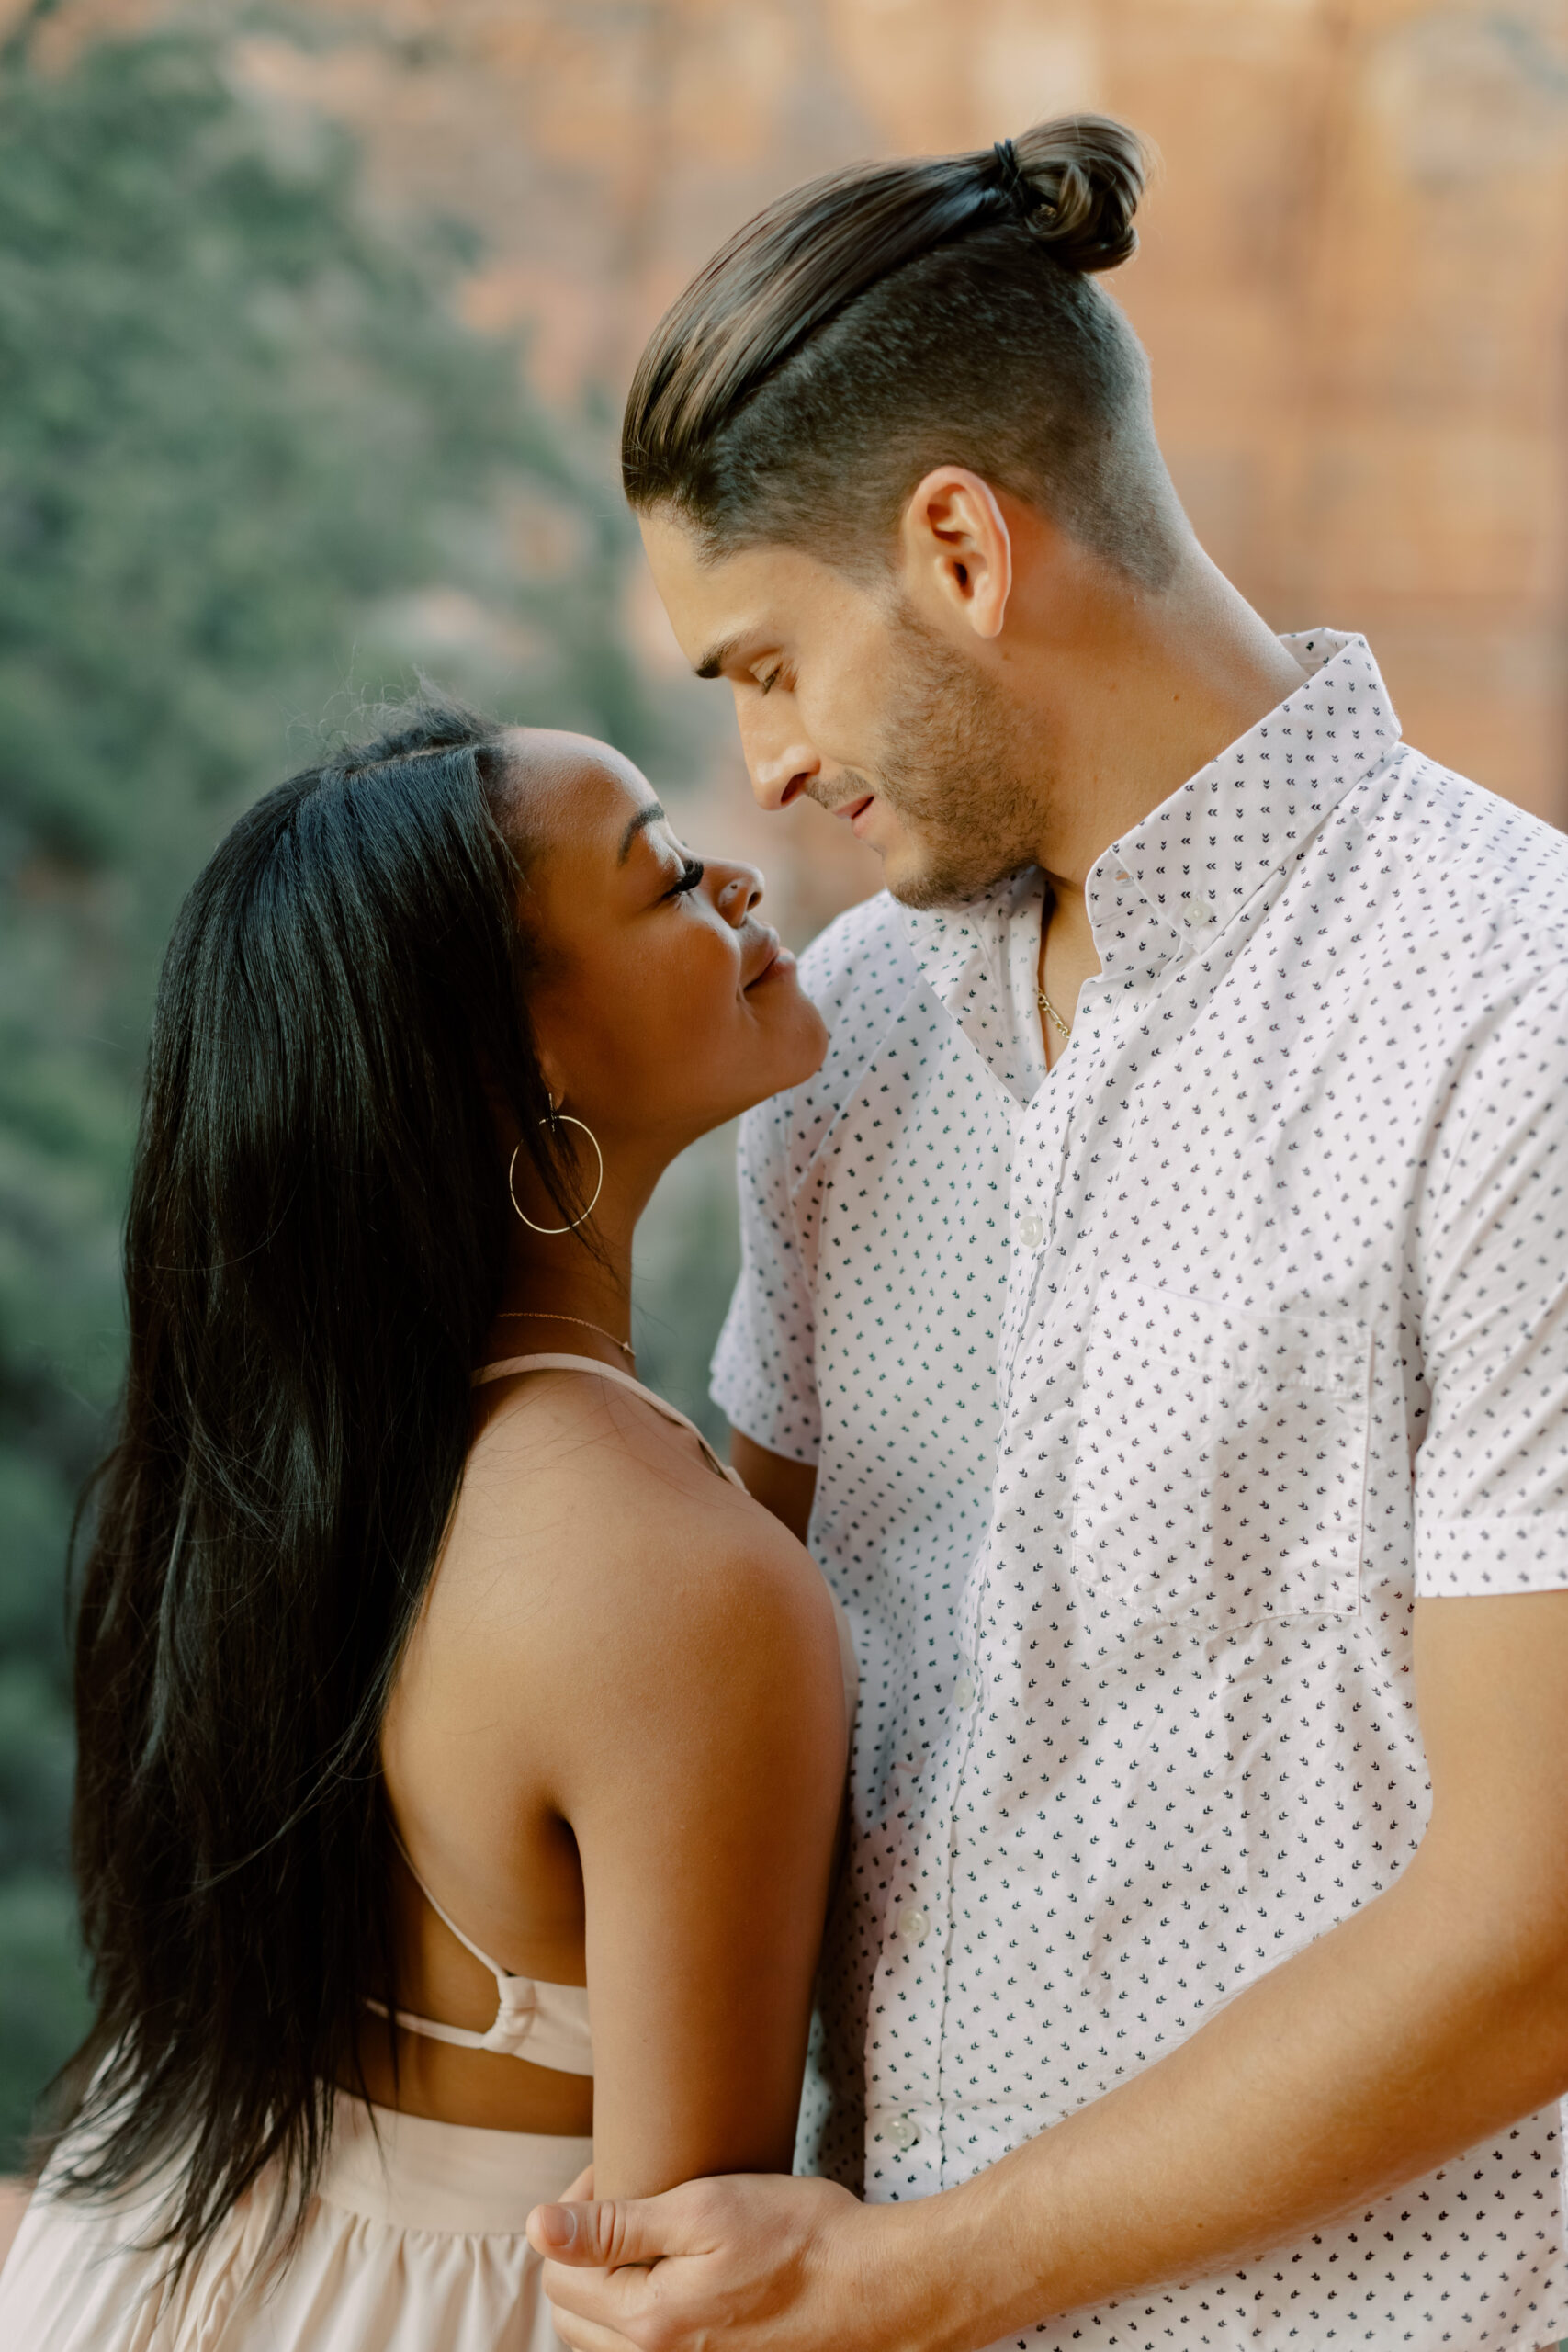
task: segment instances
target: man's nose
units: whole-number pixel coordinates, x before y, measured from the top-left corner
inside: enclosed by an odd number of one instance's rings
[[[796,726],[781,734],[773,734],[755,718],[741,718],[742,745],[755,798],[761,807],[772,812],[784,808],[807,788],[820,770],[820,759]]]

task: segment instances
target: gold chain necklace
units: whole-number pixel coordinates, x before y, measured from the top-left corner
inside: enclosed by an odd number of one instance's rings
[[[618,1340],[604,1328],[585,1318],[545,1310],[505,1310],[497,1319],[549,1319],[562,1321],[587,1329],[604,1338],[623,1353],[635,1369],[635,1353],[630,1341]]]
[[[1071,1024],[1066,1021],[1055,1008],[1042,986],[1037,989],[1037,1001],[1064,1038],[1071,1038]]]

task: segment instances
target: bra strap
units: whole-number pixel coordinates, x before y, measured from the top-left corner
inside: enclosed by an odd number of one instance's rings
[[[372,2013],[425,2039],[436,2041],[458,2048],[491,2051],[492,2046],[486,2034],[473,2029],[459,2028],[400,2008],[393,2010],[378,1999],[367,1995],[363,1997],[363,2006]]]
[[[586,1988],[554,1984],[507,1972],[468,1936],[433,1894],[413,1865],[394,1824],[389,1824],[393,1841],[417,1887],[450,1933],[493,1976],[497,1990],[497,2014],[484,2032],[435,2021],[400,2008],[390,2013],[398,2024],[426,2038],[456,2046],[519,2057],[557,2071],[591,2076],[593,2070]],[[385,2004],[367,1997],[366,2006],[382,2017],[389,2015]]]
[[[493,1975],[502,1997],[512,1973],[503,1969],[468,1935],[441,1904],[417,1871],[394,1825],[389,1824],[393,1842],[414,1883],[436,1916],[462,1946]]]

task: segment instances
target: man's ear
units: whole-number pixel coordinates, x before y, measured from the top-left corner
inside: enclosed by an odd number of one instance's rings
[[[900,526],[901,548],[910,598],[924,617],[951,628],[955,621],[984,639],[1000,636],[1012,587],[1013,556],[1011,535],[995,492],[982,477],[959,466],[942,466],[927,474],[907,502]]]

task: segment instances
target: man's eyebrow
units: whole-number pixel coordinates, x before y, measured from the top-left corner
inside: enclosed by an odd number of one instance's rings
[[[701,662],[694,666],[694,674],[701,679],[710,680],[719,676],[745,641],[746,632],[737,632],[711,648]]]
[[[661,804],[655,800],[639,808],[634,814],[625,828],[620,844],[617,864],[624,865],[628,855],[632,843],[638,832],[650,824],[664,820],[666,812]]]

